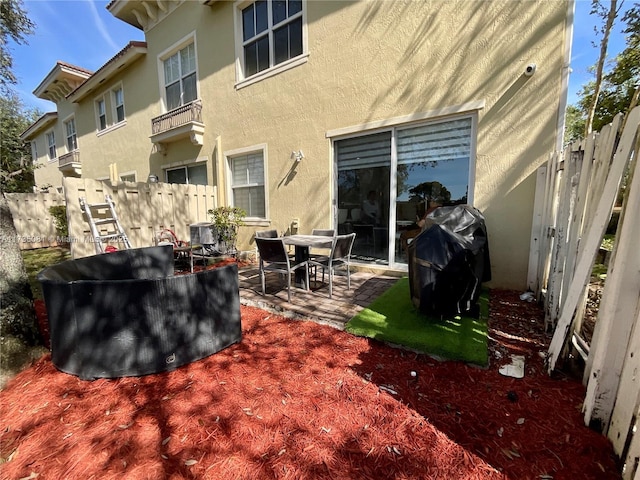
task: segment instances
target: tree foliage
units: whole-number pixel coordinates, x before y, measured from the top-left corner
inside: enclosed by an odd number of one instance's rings
[[[18,83],[13,71],[13,57],[8,46],[8,40],[10,39],[17,44],[22,44],[26,43],[26,37],[33,33],[35,26],[28,17],[24,9],[22,0],[2,0],[0,3],[0,90],[5,91],[11,85]]]
[[[608,9],[602,5],[601,0],[592,0],[592,9],[591,13],[600,16],[605,21],[601,31],[602,37],[600,44],[600,53],[595,68],[596,75],[593,84],[593,93],[591,102],[587,107],[587,117],[585,123],[585,136],[592,132],[595,114],[600,93],[602,89],[602,84],[604,68],[607,56],[608,44],[611,31],[619,12],[617,0],[610,0]]]
[[[433,202],[443,205],[451,202],[451,194],[447,188],[438,181],[434,181],[430,182],[424,182],[415,186],[409,190],[410,196],[410,201]]]
[[[39,114],[38,110],[27,110],[16,93],[8,89],[0,99],[0,189],[6,192],[31,192],[34,184],[34,164],[31,158],[30,148],[20,139],[20,135],[38,118]]]
[[[636,3],[628,9],[622,19],[624,26],[622,31],[625,35],[625,48],[605,66],[609,67],[603,74],[600,94],[597,102],[593,119],[593,131],[599,131],[604,126],[611,122],[616,114],[628,110],[635,91],[640,84],[640,3]],[[574,140],[582,135],[575,136],[575,132],[582,126],[583,132],[587,116],[588,108],[592,104],[595,93],[595,80],[582,86],[577,104],[568,106],[567,111],[565,141]]]
[[[34,25],[29,19],[23,8],[23,0],[0,0],[0,155],[0,190],[7,192],[30,192],[34,184],[33,171],[33,164],[30,150],[20,138],[20,134],[32,123],[36,120],[39,114],[38,110],[26,110],[23,103],[11,87],[16,83],[16,78],[13,72],[13,59],[9,46],[10,39],[17,44],[25,44],[27,36],[33,33]]]
[[[41,341],[34,309],[32,294],[25,268],[17,240],[17,233],[5,194],[5,190],[22,190],[33,184],[33,175],[27,172],[32,164],[19,135],[29,124],[33,118],[29,117],[11,86],[16,80],[12,70],[12,58],[7,46],[9,38],[18,43],[23,43],[27,34],[31,33],[33,26],[22,8],[22,0],[0,0],[0,95],[0,157],[0,246],[2,252],[0,262],[0,376],[11,370],[26,348]]]

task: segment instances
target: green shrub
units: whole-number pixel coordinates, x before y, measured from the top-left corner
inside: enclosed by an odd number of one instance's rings
[[[238,228],[244,224],[243,219],[247,215],[246,211],[238,207],[223,207],[208,210],[207,214],[211,215],[211,222],[213,223],[212,232],[218,239],[219,244],[218,247],[221,253],[236,254],[236,245],[238,232]]]
[[[57,235],[60,237],[68,237],[68,227],[66,211],[66,205],[57,205],[49,208],[49,212],[52,216]]]

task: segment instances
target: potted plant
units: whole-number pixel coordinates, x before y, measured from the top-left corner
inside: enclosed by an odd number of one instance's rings
[[[243,218],[247,215],[245,210],[238,207],[223,206],[211,209],[207,212],[211,217],[212,228],[211,226],[213,238],[217,240],[216,250],[221,254],[234,255],[237,253],[236,245],[238,233],[238,227],[244,225]]]

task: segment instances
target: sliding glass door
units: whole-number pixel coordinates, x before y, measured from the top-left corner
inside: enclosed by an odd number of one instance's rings
[[[420,231],[417,220],[436,207],[470,202],[469,182],[473,151],[473,122],[470,116],[455,119],[394,128],[383,132],[336,140],[335,145],[337,172],[337,226],[340,233],[356,232],[356,242],[354,246],[354,258],[359,261],[381,264],[407,263],[406,248]]]
[[[352,253],[355,259],[365,262],[388,264],[388,237],[391,154],[391,132],[383,132],[342,140],[336,143],[338,187],[338,220],[337,225],[339,234],[356,232],[356,237]]]

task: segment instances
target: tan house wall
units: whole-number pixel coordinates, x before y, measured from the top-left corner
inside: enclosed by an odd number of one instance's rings
[[[300,218],[300,231],[332,225],[331,209],[333,164],[331,145],[325,134],[330,130],[481,101],[486,105],[478,112],[477,151],[474,204],[487,216],[495,284],[517,288],[525,286],[536,170],[555,146],[562,71],[567,7],[566,2],[346,2],[307,2],[309,61],[303,65],[235,91],[235,71],[228,41],[232,38],[233,8],[229,2],[214,6],[211,12],[225,20],[220,22],[190,6],[181,6],[168,21],[183,25],[196,24],[201,95],[205,106],[207,131],[220,134],[222,152],[264,143],[268,144],[269,225],[283,232],[294,218]],[[293,164],[289,153],[302,148],[306,157],[297,167],[292,181],[286,181]],[[537,63],[536,75],[528,78],[522,74],[529,63]],[[216,32],[216,40],[209,49],[205,32]]]
[[[252,249],[251,235],[255,229],[267,227],[287,231],[294,219],[300,219],[300,233],[333,226],[334,165],[331,135],[345,131],[363,131],[396,118],[434,118],[452,112],[477,114],[476,161],[472,163],[473,204],[486,215],[495,287],[524,288],[526,281],[536,168],[545,161],[555,145],[566,36],[567,2],[559,1],[429,1],[312,1],[304,2],[308,56],[306,63],[236,89],[234,2],[213,2],[211,6],[187,1],[146,32],[147,54],[103,87],[109,89],[121,80],[125,94],[126,125],[97,136],[93,96],[86,97],[77,107],[77,123],[84,178],[108,177],[110,163],[117,162],[119,173],[136,170],[140,182],[151,172],[161,177],[165,168],[199,160],[206,161],[210,184],[217,186],[220,204],[228,203],[225,153],[266,144],[265,166],[267,174],[267,220],[250,224],[241,231],[239,248]],[[160,98],[158,56],[191,33],[195,33],[199,97],[202,101],[205,130],[202,147],[185,140],[169,144],[165,151],[155,152],[150,141],[151,118],[164,112]],[[298,165],[289,157],[294,150],[303,150],[305,157]],[[538,65],[535,75],[526,78],[523,73],[530,62]]]
[[[109,165],[115,162],[119,174],[135,172],[137,181],[146,181],[149,171],[149,157],[151,153],[152,144],[150,140],[152,108],[157,98],[156,90],[149,85],[158,84],[154,74],[148,66],[150,58],[142,58],[129,67],[126,71],[109,80],[99,91],[88,95],[76,104],[78,123],[79,146],[82,164],[82,177],[87,178],[109,178],[110,172]],[[125,112],[125,121],[115,125],[113,120],[111,91],[121,85],[123,89]],[[105,97],[108,127],[102,131],[98,132],[95,103],[106,91]]]
[[[49,185],[57,189],[62,187],[62,175],[58,167],[58,160],[49,161],[48,154],[48,146],[45,134],[50,129],[45,129],[37,137],[32,140],[36,142],[38,155],[35,164],[39,166],[34,170],[34,175],[36,190]],[[56,143],[59,134],[56,129]]]

